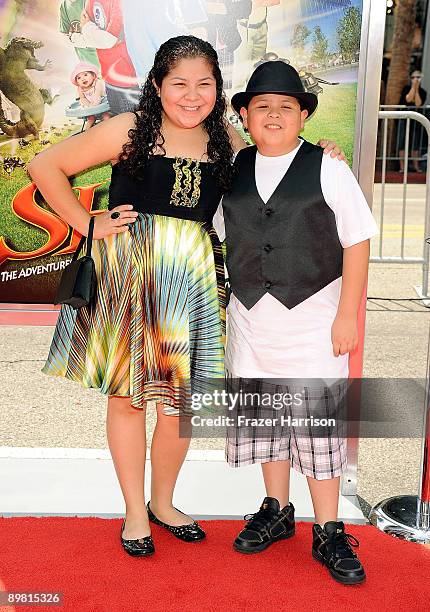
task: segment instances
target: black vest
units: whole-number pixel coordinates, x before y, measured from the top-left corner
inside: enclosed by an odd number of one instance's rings
[[[231,192],[223,197],[223,207],[226,233],[227,265],[232,291],[248,310],[255,305],[267,291],[290,309],[302,302],[342,275],[343,250],[337,232],[334,213],[325,202],[321,188],[320,175],[323,149],[304,141],[294,158],[288,170],[265,205],[256,188],[255,175],[256,146],[252,146],[240,151],[235,159],[236,175]]]

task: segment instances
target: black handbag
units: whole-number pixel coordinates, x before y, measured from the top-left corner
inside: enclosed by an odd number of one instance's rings
[[[83,236],[80,241],[69,265],[65,268],[61,278],[54,304],[67,304],[74,308],[75,310],[90,304],[95,296],[96,288],[96,277],[94,260],[92,259],[91,254],[94,224],[94,216],[92,216],[89,223],[88,237]],[[86,255],[78,259],[79,254],[85,242],[87,239],[87,248]]]

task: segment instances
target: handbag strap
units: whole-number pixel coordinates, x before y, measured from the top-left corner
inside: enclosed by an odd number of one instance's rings
[[[87,257],[91,257],[91,252],[93,236],[95,216],[91,216],[89,223],[89,229],[87,237],[83,236],[80,241],[72,258],[72,261],[76,261],[83,246],[86,240],[87,242],[87,254],[86,252]]]
[[[93,237],[94,226],[95,216],[91,216],[89,223],[89,228],[87,240],[87,257],[91,257],[91,253]]]

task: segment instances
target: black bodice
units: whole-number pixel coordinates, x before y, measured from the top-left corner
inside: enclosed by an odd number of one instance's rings
[[[132,204],[135,210],[142,213],[156,214],[197,221],[211,222],[220,201],[222,194],[212,173],[212,165],[208,162],[198,162],[194,160],[161,156],[153,156],[140,174],[139,178],[132,177],[121,168],[119,164],[113,165],[109,193],[109,209],[122,204]]]

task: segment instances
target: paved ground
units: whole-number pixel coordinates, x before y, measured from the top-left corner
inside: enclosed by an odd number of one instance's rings
[[[47,353],[53,328],[3,327],[0,331],[0,445],[15,446],[106,448],[105,421],[105,399],[98,391],[82,389],[72,382],[45,376],[39,372]],[[387,301],[368,299],[364,375],[373,378],[425,378],[430,316],[430,311],[419,302]],[[417,439],[379,439],[360,440],[358,493],[370,505],[390,495],[417,492],[421,447],[421,441]],[[417,265],[375,264],[370,265],[368,296],[380,298],[415,298],[414,285],[421,285],[421,267]],[[423,185],[414,185],[410,194],[410,210],[408,202],[407,237],[405,243],[411,254],[418,256],[422,248],[423,226]],[[386,212],[385,253],[395,255],[400,234],[398,216],[401,211],[401,186],[388,188],[390,205]],[[191,448],[223,448],[223,440],[193,440]],[[148,414],[148,432],[154,428],[153,414]],[[377,253],[378,242],[373,240],[372,252]],[[376,200],[374,210],[377,221],[379,208]],[[405,405],[405,416],[409,408]]]

